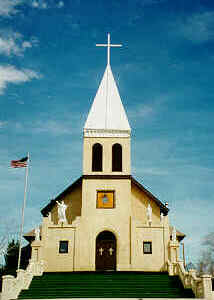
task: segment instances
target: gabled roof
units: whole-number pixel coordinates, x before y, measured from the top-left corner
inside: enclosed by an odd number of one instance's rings
[[[44,207],[41,211],[41,212],[44,217],[48,216],[49,213],[56,203],[56,201],[60,201],[60,200],[74,189],[82,184],[82,180],[85,178],[89,179],[89,178],[93,179],[96,178],[96,175],[84,175],[79,178],[73,183],[69,186],[61,193],[54,199],[51,200],[48,205]],[[169,210],[163,203],[150,192],[142,185],[135,179],[131,176],[128,176],[131,180],[131,182],[135,185],[145,193],[152,199],[153,199],[160,208],[164,215],[167,215]],[[127,179],[127,177],[127,175],[123,175],[119,176],[115,175],[99,175],[99,178],[102,178],[106,180],[119,179]]]
[[[61,193],[54,199],[51,200],[48,205],[44,207],[41,211],[41,212],[44,217],[48,216],[49,213],[54,206],[55,206],[56,202],[56,201],[60,200],[59,201],[66,195],[74,189],[82,184],[82,176],[79,178],[69,186]]]
[[[161,212],[165,215],[167,215],[169,211],[169,209],[157,198],[141,184],[135,179],[132,176],[131,179],[132,183],[138,187],[140,189],[150,198],[156,202],[156,203],[160,208]]]
[[[116,83],[114,79],[110,65],[108,64],[105,71],[101,82],[86,121],[84,128],[84,133],[86,133],[90,130],[112,130],[125,131],[130,134],[130,130],[131,130],[126,113],[121,100]]]

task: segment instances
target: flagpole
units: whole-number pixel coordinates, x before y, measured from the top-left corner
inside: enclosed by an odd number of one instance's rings
[[[17,270],[21,269],[20,268],[21,256],[22,238],[23,233],[24,219],[24,212],[26,204],[27,185],[28,181],[28,177],[29,161],[29,151],[27,157],[28,157],[27,162],[26,170],[25,175],[25,181],[24,194],[24,198],[22,210],[22,219],[20,227],[20,231],[19,244],[19,249],[18,262],[18,266]]]

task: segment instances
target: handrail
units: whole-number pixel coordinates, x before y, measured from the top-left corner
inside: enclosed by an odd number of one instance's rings
[[[167,261],[169,275],[173,276],[174,275],[178,275],[185,289],[186,288],[191,288],[193,292],[197,298],[204,298],[208,299],[206,295],[212,295],[211,286],[209,280],[211,280],[210,276],[208,275],[204,275],[201,277],[197,277],[196,272],[196,270],[191,269],[193,270],[186,271],[183,264],[183,261],[171,262],[168,259],[168,263]]]
[[[40,276],[43,274],[44,268],[44,263],[43,261],[37,262],[30,260],[30,262],[26,270],[22,270],[22,269],[17,270],[17,277],[15,278],[14,276],[10,275],[6,275],[2,276],[2,291],[1,300],[17,299],[18,296],[22,289],[28,289],[32,280],[34,276]]]

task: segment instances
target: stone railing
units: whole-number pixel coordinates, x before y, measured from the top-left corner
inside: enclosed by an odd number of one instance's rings
[[[178,275],[183,284],[184,288],[191,288],[193,292],[197,298],[204,298],[208,300],[212,300],[213,299],[212,286],[211,275],[203,275],[199,277],[197,277],[196,272],[196,270],[192,270],[186,271],[184,267],[183,261],[179,260],[181,261],[173,262],[168,261],[168,272],[170,276]]]
[[[17,299],[18,296],[22,289],[28,289],[31,282],[33,278],[33,276],[41,276],[43,273],[44,268],[44,264],[43,261],[39,262],[34,262],[36,261],[31,260],[26,270],[22,270],[22,269],[17,270],[17,277],[15,277],[11,275],[6,275],[1,278],[3,279],[2,286],[2,291],[1,300]]]

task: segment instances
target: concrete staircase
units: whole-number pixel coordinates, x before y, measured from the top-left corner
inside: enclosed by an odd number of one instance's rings
[[[91,272],[73,272],[71,273],[44,273],[43,276],[38,276],[34,277],[28,290],[22,290],[18,298],[19,299],[45,299],[68,298],[195,298],[192,290],[183,288],[182,284],[177,276],[170,277],[167,273],[155,273],[133,272],[107,272],[103,273]]]

